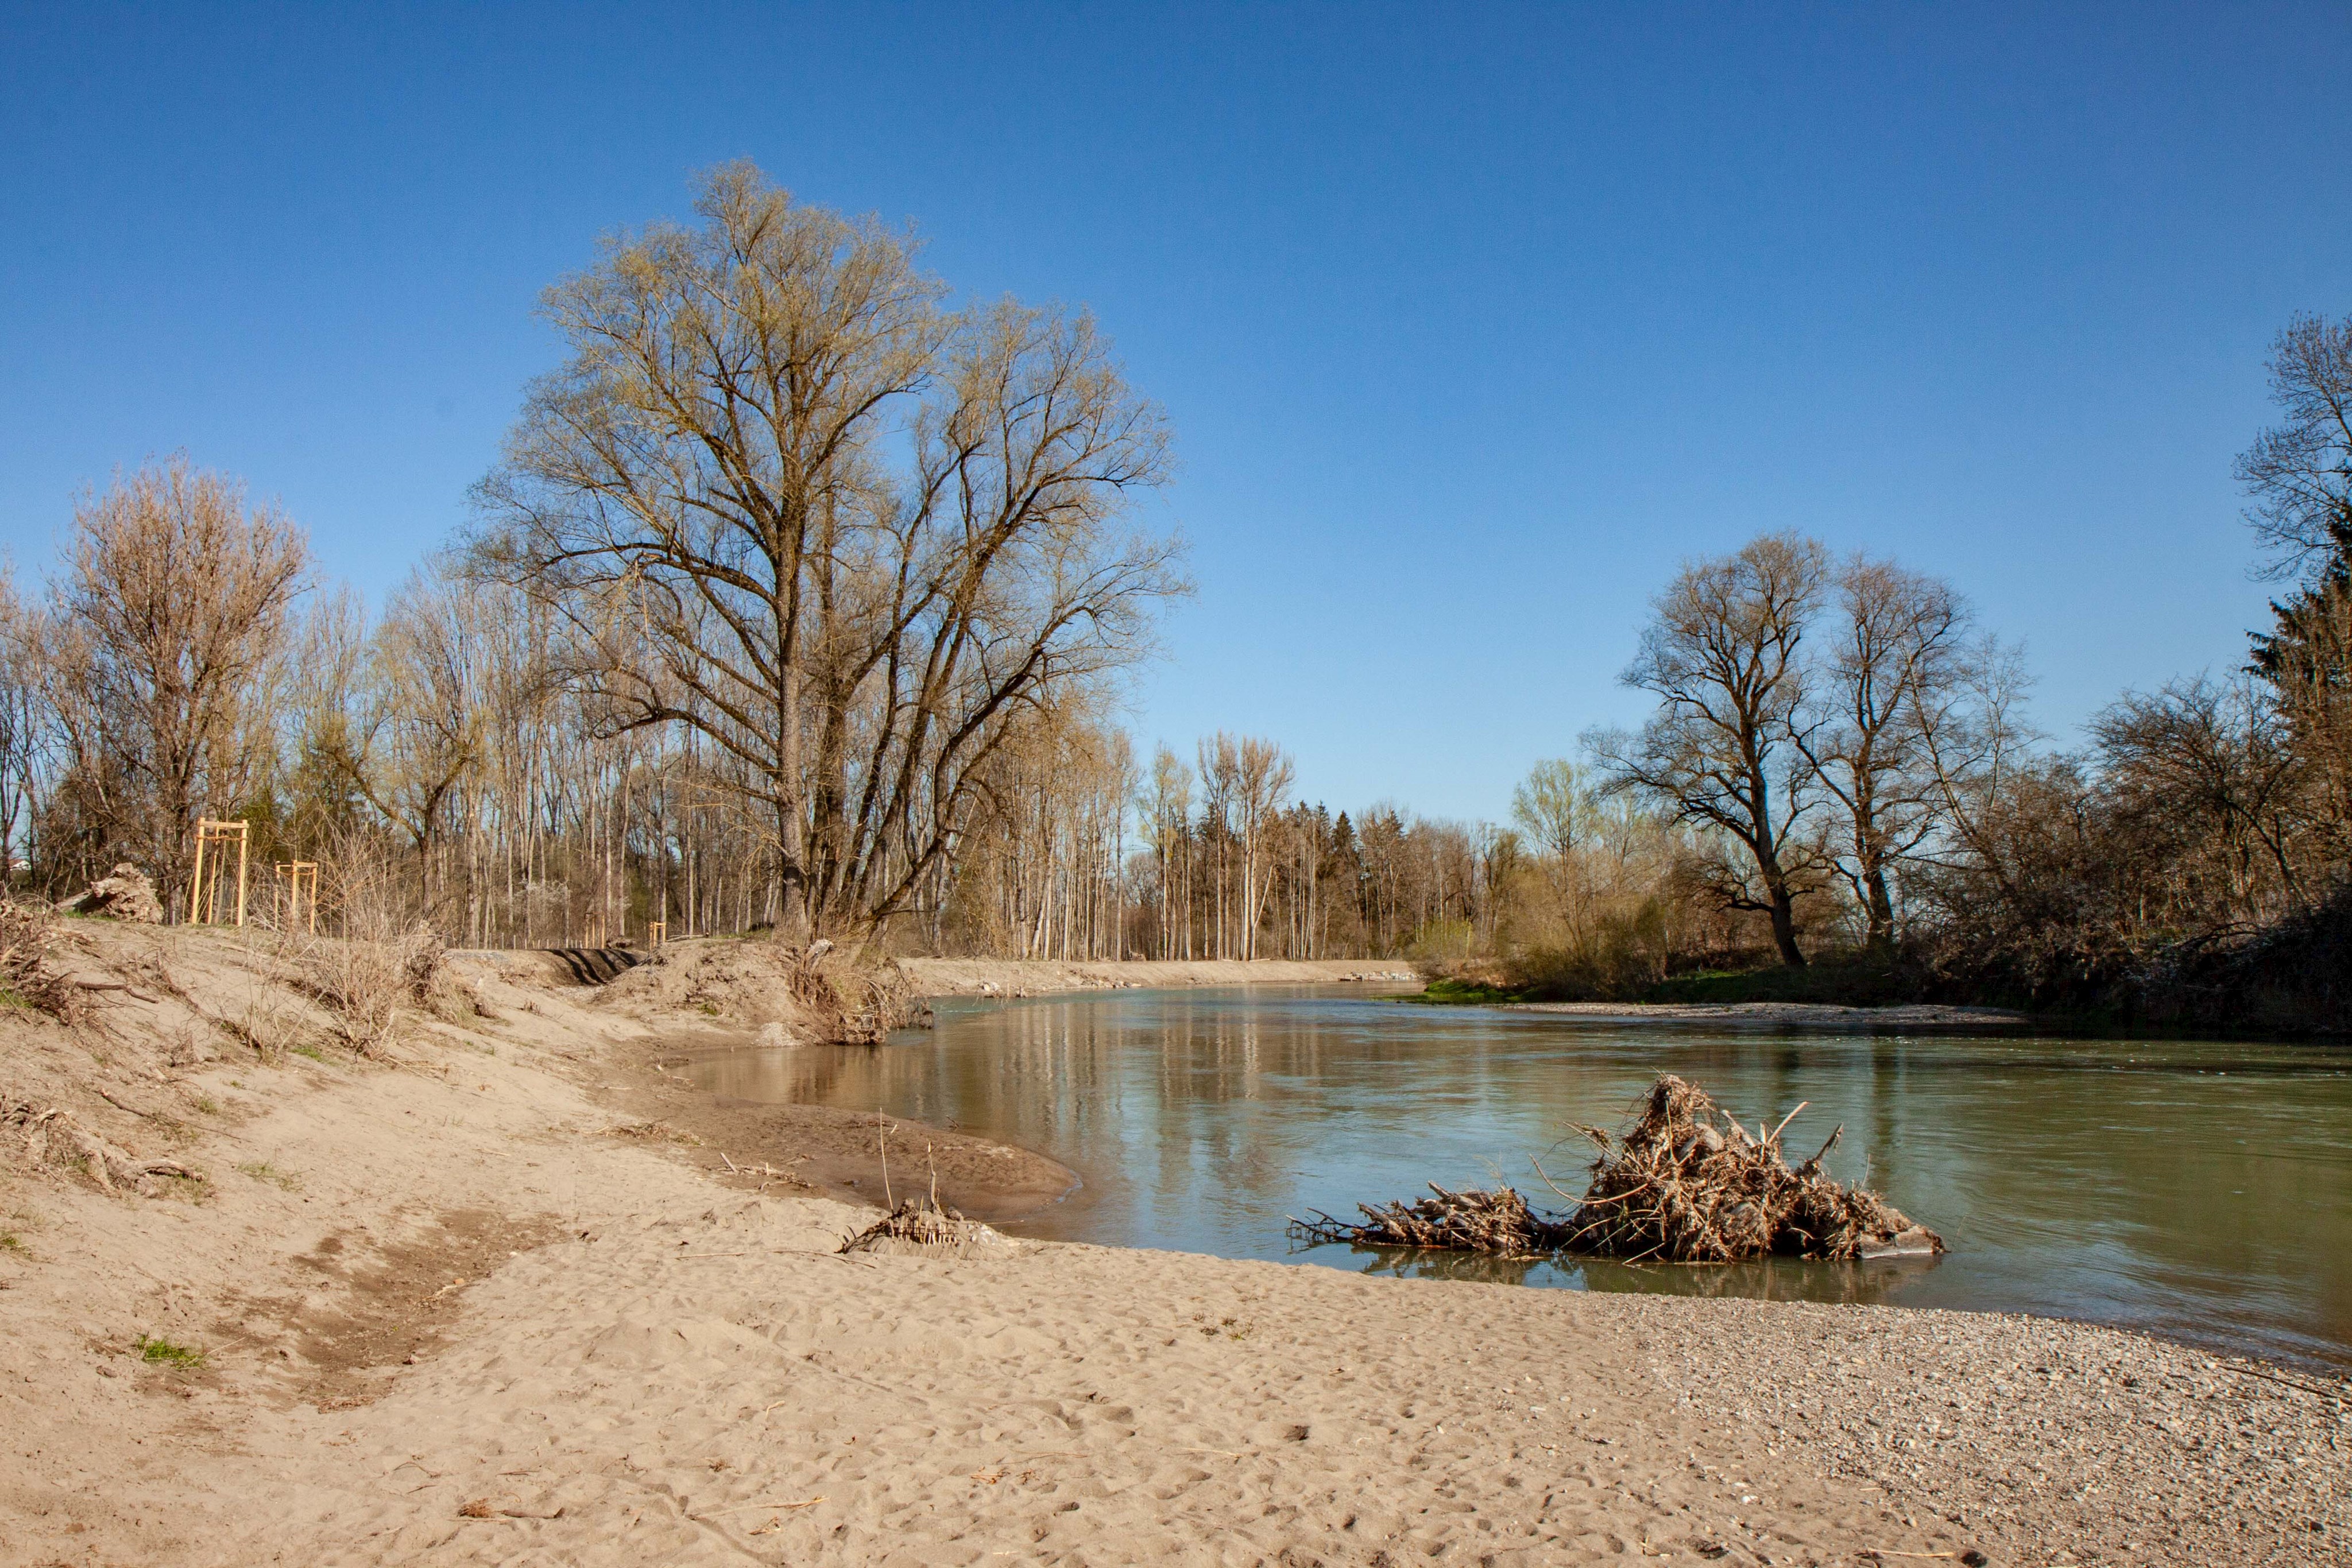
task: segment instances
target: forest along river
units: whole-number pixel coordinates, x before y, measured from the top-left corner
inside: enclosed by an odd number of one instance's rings
[[[2032,1312],[2123,1324],[2308,1364],[2352,1367],[2352,1053],[2283,1044],[1801,1032],[1585,1021],[1492,1009],[1423,1007],[1333,988],[1252,988],[940,1003],[935,1030],[902,1032],[885,1049],[746,1049],[697,1058],[683,1071],[713,1092],[745,1099],[874,1110],[1025,1145],[1078,1170],[1083,1186],[1061,1205],[1002,1228],[1013,1234],[1322,1264],[1378,1273],[1484,1279],[1553,1287],[1825,1300]],[[1937,1261],[1640,1268],[1570,1259],[1530,1264],[1291,1243],[1285,1217],[1416,1196],[1430,1180],[1452,1187],[1510,1181],[1539,1207],[1564,1208],[1528,1167],[1536,1155],[1562,1189],[1580,1193],[1591,1150],[1571,1122],[1615,1127],[1658,1071],[1690,1077],[1750,1125],[1811,1101],[1784,1140],[1800,1158],[1844,1124],[1832,1173],[1874,1186],[1951,1246]]]

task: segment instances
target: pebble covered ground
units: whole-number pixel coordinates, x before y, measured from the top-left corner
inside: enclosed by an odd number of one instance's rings
[[[1681,1407],[1754,1430],[1768,1450],[1801,1449],[1832,1472],[1884,1487],[1897,1515],[1937,1515],[1993,1546],[1994,1561],[2035,1563],[2316,1564],[2352,1562],[2352,1396],[2341,1381],[2212,1354],[2124,1331],[2006,1314],[1721,1301],[1713,1310],[1738,1326],[1711,1345],[1693,1342],[1681,1303],[1659,1298],[1620,1298],[1624,1311],[1654,1322],[1643,1368]]]

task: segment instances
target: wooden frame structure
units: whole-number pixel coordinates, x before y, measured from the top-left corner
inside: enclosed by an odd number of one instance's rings
[[[198,820],[189,916],[190,924],[219,924],[222,889],[215,884],[226,879],[225,868],[220,862],[228,845],[234,843],[236,851],[236,925],[246,925],[250,823],[245,821]],[[214,849],[213,883],[208,884],[205,874],[206,847]]]
[[[278,887],[285,892],[286,900],[280,918],[281,929],[289,929],[307,914],[307,931],[315,936],[318,910],[319,862],[295,861],[276,863],[274,868]],[[307,912],[304,902],[306,882],[308,892]]]
[[[651,921],[647,926],[647,945],[651,947],[657,947],[665,944],[667,932],[667,921]]]

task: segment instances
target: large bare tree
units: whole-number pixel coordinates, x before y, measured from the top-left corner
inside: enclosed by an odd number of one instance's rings
[[[1857,553],[1836,569],[1832,640],[1811,680],[1814,712],[1790,732],[1821,782],[1844,810],[1846,841],[1834,862],[1864,913],[1866,943],[1882,949],[1894,942],[1895,912],[1890,883],[1892,868],[1936,833],[1944,818],[1944,800],[1930,765],[1926,732],[1929,716],[1943,714],[1969,673],[1969,614],[1964,601],[1943,580]]]
[[[240,484],[177,457],[145,466],[78,505],[53,606],[58,619],[74,622],[79,636],[61,644],[60,700],[74,769],[88,780],[103,780],[95,809],[119,848],[152,869],[173,909],[196,817],[245,806],[276,759],[275,699],[293,603],[310,582],[305,535],[273,505],[248,506]]]
[[[2253,638],[2253,667],[2268,684],[2299,755],[2309,763],[2320,810],[2314,824],[2340,864],[2352,837],[2352,315],[2337,321],[2305,315],[2294,319],[2274,342],[2269,365],[2272,398],[2284,418],[2263,432],[2237,461],[2236,475],[2252,500],[2246,514],[2268,556],[2264,574],[2295,580],[2294,590],[2273,605],[2274,625]]]
[[[1659,707],[1639,732],[1602,731],[1587,741],[1614,789],[1647,796],[1676,821],[1705,825],[1734,841],[1745,863],[1727,860],[1717,893],[1727,906],[1766,913],[1780,958],[1791,967],[1806,962],[1796,934],[1794,901],[1818,877],[1823,859],[1808,821],[1819,799],[1814,768],[1799,740],[1807,675],[1801,644],[1824,596],[1829,571],[1827,551],[1815,540],[1784,533],[1760,537],[1731,555],[1687,562],[1656,600],[1636,658],[1621,680],[1658,698]]]
[[[1099,676],[1145,650],[1155,601],[1183,589],[1173,542],[1129,526],[1130,497],[1164,478],[1168,439],[1159,410],[1129,390],[1089,317],[1003,302],[952,311],[906,235],[793,202],[745,162],[702,179],[696,227],[663,225],[611,241],[596,266],[550,288],[543,307],[572,349],[570,361],[532,387],[500,468],[479,486],[478,568],[521,585],[560,611],[570,631],[569,668],[609,730],[687,726],[740,763],[743,790],[772,821],[784,928],[863,928],[900,910],[950,850],[979,767],[1058,684]]]
[[[2235,475],[2251,497],[2245,516],[2270,558],[2263,570],[2271,577],[2315,579],[2352,561],[2352,315],[2337,322],[2305,314],[2295,318],[2273,342],[2268,365],[2273,400],[2284,418],[2263,430],[2236,461]]]

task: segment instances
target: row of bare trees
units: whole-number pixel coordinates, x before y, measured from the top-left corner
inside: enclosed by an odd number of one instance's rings
[[[1897,955],[1957,985],[2047,998],[2112,999],[2216,952],[2342,921],[2352,869],[2352,321],[2303,318],[2277,340],[2270,368],[2283,423],[2263,433],[2238,464],[2269,572],[2291,584],[2245,668],[2126,694],[2095,717],[2080,749],[2052,750],[2024,720],[2020,656],[1979,629],[1969,606],[1947,583],[1882,559],[1833,557],[1820,543],[1790,533],[1764,536],[1727,556],[1687,562],[1659,597],[1625,683],[1657,701],[1642,727],[1589,734],[1591,810],[1612,799],[1681,835],[1654,886],[1759,925],[1782,965],[1803,965],[1810,944]],[[1560,781],[1538,776],[1522,800],[1549,828],[1529,834],[1549,863],[1573,861],[1575,812],[1549,808]]]
[[[956,305],[906,235],[794,203],[745,163],[704,177],[694,222],[624,235],[543,298],[568,357],[533,386],[461,546],[394,592],[371,627],[348,597],[320,591],[299,529],[184,458],[152,465],[85,499],[46,598],[7,597],[0,727],[0,829],[46,884],[68,883],[119,857],[150,868],[175,912],[196,820],[234,814],[258,825],[265,855],[312,855],[355,833],[402,851],[423,913],[478,942],[593,939],[645,922],[871,935],[950,901],[966,839],[1005,831],[1021,768],[1150,645],[1156,606],[1186,590],[1174,539],[1136,526],[1132,500],[1164,477],[1169,437],[1158,408],[1131,391],[1089,317],[1005,302]],[[1038,942],[1068,938],[1066,906],[1046,902]]]
[[[198,819],[250,821],[261,861],[369,856],[397,864],[415,914],[467,945],[569,945],[639,933],[774,929],[911,948],[1074,958],[1412,956],[1520,961],[1585,989],[1624,991],[1696,962],[1853,951],[1971,985],[2055,994],[2305,922],[2342,903],[2352,840],[2352,320],[2292,323],[2271,362],[2282,418],[2240,460],[2270,568],[2287,586],[2246,670],[2127,695],[2100,715],[2079,750],[2053,750],[2024,720],[2022,666],[1947,582],[1789,533],[1683,566],[1660,595],[1625,680],[1656,705],[1639,728],[1589,732],[1582,759],[1540,764],[1517,793],[1508,826],[1426,821],[1391,805],[1337,814],[1295,799],[1295,766],[1276,741],[1219,734],[1143,763],[1114,718],[1118,676],[1150,650],[1157,611],[1186,590],[1176,540],[1138,524],[1137,505],[1168,473],[1168,432],[1085,314],[952,299],[905,235],[799,204],[740,163],[702,180],[695,221],[622,235],[543,298],[566,357],[533,386],[465,535],[388,596],[374,617],[319,580],[305,536],[280,510],[181,457],[151,464],[79,500],[65,548],[37,591],[0,579],[0,852],[13,874],[65,892],[124,859],[149,869],[176,917]]]

